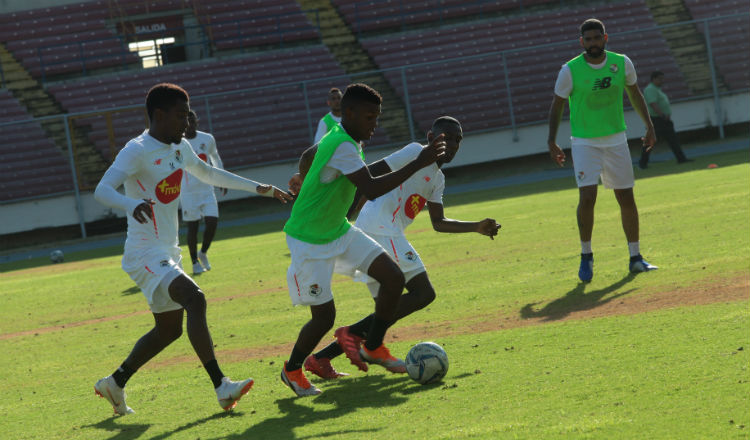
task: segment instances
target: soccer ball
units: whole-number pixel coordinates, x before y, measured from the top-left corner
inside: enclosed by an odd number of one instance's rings
[[[54,263],[60,263],[64,261],[64,255],[62,251],[60,250],[55,250],[50,253],[50,260]]]
[[[405,360],[407,373],[413,380],[421,384],[426,384],[439,381],[446,375],[449,365],[447,354],[441,346],[433,342],[421,342],[412,347],[408,353]]]

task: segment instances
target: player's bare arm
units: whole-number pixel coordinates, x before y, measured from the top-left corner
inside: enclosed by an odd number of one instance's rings
[[[502,227],[494,219],[486,218],[477,222],[470,222],[451,219],[446,218],[444,214],[444,207],[441,203],[427,202],[431,221],[434,230],[438,232],[457,233],[476,232],[488,236],[492,239],[498,234],[498,230]]]
[[[424,147],[417,158],[400,169],[377,177],[372,176],[367,166],[363,167],[359,170],[346,176],[368,200],[373,200],[397,187],[417,171],[437,161],[445,155],[446,147],[443,134],[432,140],[430,144]]]
[[[646,151],[650,151],[656,143],[656,138],[654,126],[649,115],[647,105],[640,89],[636,83],[632,85],[626,85],[625,89],[628,95],[630,101],[636,111],[643,121],[647,128],[645,136],[641,138],[644,147],[646,147]]]
[[[561,167],[563,166],[566,156],[564,152],[556,142],[556,137],[566,101],[567,100],[556,95],[555,94],[549,112],[549,123],[548,146],[550,157]]]

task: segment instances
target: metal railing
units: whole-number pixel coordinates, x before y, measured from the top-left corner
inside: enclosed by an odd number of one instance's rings
[[[488,64],[488,69],[497,71],[497,82],[486,86],[481,92],[491,89],[502,91],[494,108],[498,115],[507,114],[504,118],[498,116],[495,123],[485,128],[465,130],[466,135],[499,130],[511,130],[516,140],[519,127],[546,122],[546,108],[541,117],[523,121],[519,119],[519,110],[514,105],[514,95],[520,88],[513,86],[512,62],[524,61],[522,52],[542,53],[546,50],[561,62],[567,59],[562,47],[566,50],[577,50],[577,41],[570,40],[536,46],[496,51],[436,61],[416,63],[375,71],[303,80],[202,95],[191,96],[191,105],[200,110],[202,122],[208,131],[220,136],[223,126],[228,123],[226,116],[214,117],[213,112],[223,108],[225,100],[233,96],[270,97],[281,95],[283,91],[296,90],[300,98],[287,105],[292,106],[297,110],[288,110],[297,115],[303,111],[306,116],[306,123],[301,121],[299,125],[306,125],[306,134],[300,135],[298,142],[303,147],[312,143],[315,124],[320,116],[327,110],[322,105],[321,89],[326,92],[331,85],[343,86],[360,78],[380,75],[389,78],[391,87],[402,91],[399,95],[403,102],[406,115],[404,122],[410,126],[408,139],[392,138],[378,146],[397,146],[421,138],[421,133],[415,133],[414,127],[419,118],[414,112],[425,112],[425,108],[419,108],[413,99],[419,95],[440,95],[435,91],[420,91],[418,82],[413,75],[420,69],[444,73],[446,66],[463,62],[471,65]],[[717,29],[721,28],[722,20],[750,17],[750,13],[744,13],[658,26],[611,34],[611,41],[618,41],[619,37],[640,34],[646,38],[650,33],[677,26],[691,26],[704,34],[706,49],[706,64],[710,70],[712,92],[702,94],[689,94],[673,102],[713,98],[720,137],[724,136],[724,118],[720,97],[736,93],[746,93],[750,88],[743,84],[722,89],[713,54],[712,38],[712,23],[718,23]],[[57,119],[65,125],[67,138],[65,147],[73,173],[74,192],[80,209],[78,170],[69,125],[70,120],[89,115],[94,112],[80,112],[42,118],[0,123],[0,135],[5,128],[15,124],[46,121]],[[142,104],[123,106],[96,111],[102,113],[126,110],[142,110]],[[264,104],[253,99],[241,99],[247,107]],[[279,161],[291,161],[297,159],[290,157]],[[476,96],[467,96],[466,101],[470,101]],[[85,229],[81,222],[82,232],[85,237]],[[317,91],[318,97],[310,97]],[[237,113],[242,113],[244,109],[237,109]],[[552,83],[548,86],[551,95]],[[110,143],[114,138],[110,132]],[[50,197],[43,195],[32,198]],[[110,145],[115,148],[123,145]]]

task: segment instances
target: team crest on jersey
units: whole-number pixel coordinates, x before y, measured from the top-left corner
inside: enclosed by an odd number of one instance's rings
[[[407,251],[404,255],[407,260],[412,261],[416,261],[417,258],[415,253],[411,251]]]
[[[175,150],[175,160],[178,162],[182,162],[181,150]]]
[[[168,204],[178,198],[180,194],[182,177],[183,172],[181,168],[177,170],[164,179],[161,180],[156,186],[154,191],[157,199],[164,204]]]
[[[426,199],[418,194],[413,194],[406,198],[404,206],[404,212],[407,217],[411,219],[414,219],[418,213],[422,210],[426,203]]]
[[[609,66],[609,70],[613,73],[619,72],[618,71],[619,69],[617,65],[615,64],[613,64]]]
[[[317,284],[314,284],[310,285],[309,291],[311,295],[316,296],[320,294],[321,293],[321,289],[319,285]]]
[[[582,171],[581,170],[578,174],[578,180],[583,180],[584,176],[584,172]]]

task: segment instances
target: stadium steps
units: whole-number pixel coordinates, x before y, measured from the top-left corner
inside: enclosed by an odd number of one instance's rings
[[[61,106],[23,66],[7,49],[4,45],[0,43],[0,59],[7,87],[33,118],[66,113]],[[78,130],[73,133],[73,141],[76,153],[76,159],[79,166],[79,177],[82,187],[91,186],[93,179],[101,176],[108,166],[86,135],[85,131]],[[62,153],[67,157],[67,141],[64,124],[60,119],[40,121],[40,124],[49,138],[53,140]]]
[[[322,41],[328,48],[336,60],[348,74],[377,71],[378,67],[358,41],[354,32],[347,24],[333,5],[329,0],[298,0],[304,10],[318,10]],[[400,143],[411,139],[409,125],[412,121],[407,121],[407,115],[404,103],[396,92],[390,85],[382,73],[374,73],[370,75],[357,75],[353,81],[366,83],[380,92],[383,98],[383,113],[378,124],[385,130],[392,141]],[[415,135],[421,138],[422,134],[415,130]],[[311,21],[315,17],[309,17]]]
[[[692,26],[679,26],[662,29],[662,32],[689,87],[693,94],[704,94],[712,92],[712,82],[710,68],[707,59],[707,48],[703,36]],[[656,23],[662,25],[692,20],[693,19],[683,0],[645,0]],[[726,91],[726,86],[718,76],[719,88]]]

